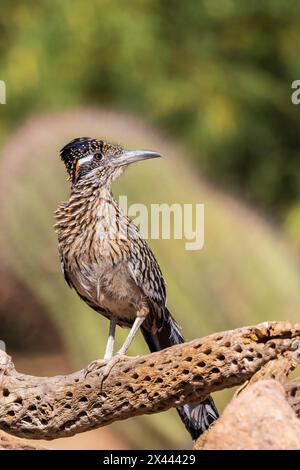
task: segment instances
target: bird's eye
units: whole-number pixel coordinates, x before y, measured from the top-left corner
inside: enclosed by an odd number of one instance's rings
[[[94,155],[94,159],[98,160],[98,161],[102,160],[103,156],[104,155],[100,152],[96,152]]]

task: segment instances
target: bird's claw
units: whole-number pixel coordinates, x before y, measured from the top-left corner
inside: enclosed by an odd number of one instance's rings
[[[121,361],[127,359],[127,356],[119,354],[117,354],[114,356],[107,362],[106,363],[105,367],[99,371],[100,385],[101,390],[102,392],[103,384],[103,383],[109,375],[114,366]]]
[[[109,361],[101,359],[99,361],[99,359],[91,362],[85,370],[84,374],[84,378],[85,378],[89,375],[98,372],[98,374],[99,376],[101,372],[100,371],[104,366],[108,365]],[[100,369],[99,371],[97,370]]]

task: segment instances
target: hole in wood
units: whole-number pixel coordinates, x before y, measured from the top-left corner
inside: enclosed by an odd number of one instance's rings
[[[37,409],[36,405],[32,404],[28,406],[28,410],[31,411],[35,411]]]
[[[193,380],[197,382],[202,381],[203,380],[203,376],[199,374],[198,374],[194,376]]]
[[[30,416],[26,416],[23,418],[22,419],[23,422],[31,424],[32,422],[32,420]]]
[[[203,361],[201,361],[197,363],[197,367],[198,366],[201,368],[205,367],[206,363]]]

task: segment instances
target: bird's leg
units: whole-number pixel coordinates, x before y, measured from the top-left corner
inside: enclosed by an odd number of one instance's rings
[[[109,335],[105,351],[104,357],[104,361],[108,361],[112,359],[113,355],[113,353],[115,338],[116,323],[115,319],[111,319],[110,322],[109,331]]]
[[[96,370],[100,367],[107,365],[112,358],[115,338],[116,323],[115,319],[111,319],[110,321],[109,330],[109,334],[107,342],[104,356],[103,360],[96,360],[91,363],[88,368],[85,374],[85,376],[90,373],[95,371]]]
[[[140,315],[136,317],[136,318],[129,333],[122,346],[116,354],[108,363],[105,367],[103,371],[100,371],[101,389],[104,381],[108,376],[115,365],[120,361],[127,351],[131,343],[139,329],[146,317],[146,315]]]
[[[125,355],[131,343],[139,329],[143,322],[144,322],[145,318],[144,316],[137,316],[135,320],[131,329],[128,335],[123,344],[119,350],[115,355],[120,356]]]

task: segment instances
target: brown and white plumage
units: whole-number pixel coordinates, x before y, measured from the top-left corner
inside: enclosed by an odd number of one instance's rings
[[[111,184],[123,171],[128,164],[144,159],[158,157],[158,153],[146,151],[124,151],[120,146],[108,144],[96,139],[80,138],[73,141],[62,149],[61,156],[67,168],[71,182],[71,193],[69,201],[62,203],[56,211],[56,230],[58,235],[59,251],[62,267],[66,281],[87,304],[110,320],[110,334],[105,356],[110,359],[113,347],[115,324],[132,329],[120,351],[125,353],[136,332],[140,327],[151,351],[156,351],[184,341],[177,324],[166,307],[166,291],[163,276],[155,257],[133,222],[122,212],[114,198],[111,189]],[[186,405],[178,409],[179,414],[193,437],[197,437],[203,431],[219,416],[211,398],[197,405]]]
[[[63,270],[66,280],[91,307],[109,317],[113,315],[120,326],[130,327],[136,316],[136,309],[146,302],[149,311],[145,322],[154,333],[161,327],[162,317],[166,302],[166,296],[165,285],[162,274],[154,256],[147,244],[141,237],[137,228],[122,212],[114,199],[110,190],[106,185],[99,187],[99,180],[107,178],[107,174],[103,177],[103,169],[97,169],[92,171],[90,176],[83,179],[73,188],[69,201],[60,205],[56,213],[59,249]]]

